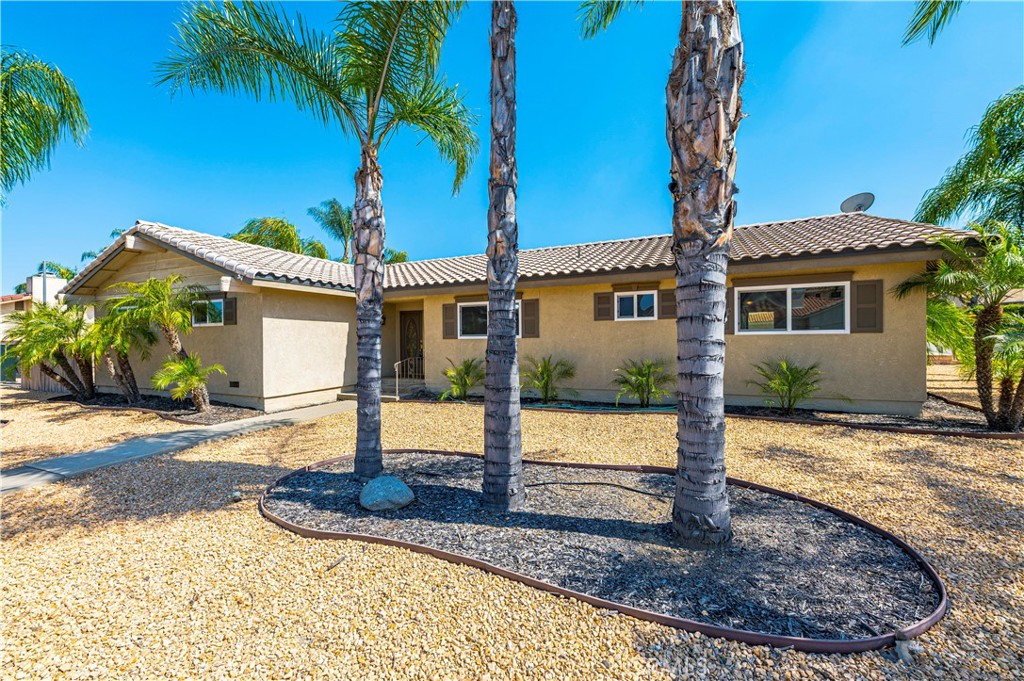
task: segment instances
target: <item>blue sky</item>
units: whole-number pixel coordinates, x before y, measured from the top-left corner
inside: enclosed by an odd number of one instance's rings
[[[178,3],[33,3],[2,2],[2,43],[23,48],[57,64],[78,86],[93,126],[85,148],[63,144],[50,167],[11,192],[2,216],[3,291],[8,291],[45,258],[78,266],[81,252],[107,245],[109,231],[143,218],[221,235],[233,231],[252,216],[282,216],[296,223],[305,235],[319,234],[305,210],[330,196],[351,203],[357,146],[285,104],[255,103],[246,98],[212,94],[175,96],[154,86],[153,65],[167,53],[174,22],[182,10]],[[992,100],[1024,80],[1024,3],[970,2],[934,45],[899,46],[910,3],[740,2],[748,69],[743,94],[746,117],[739,131],[739,224],[836,212],[843,197],[865,190],[878,195],[872,213],[911,218],[922,194],[962,152],[965,134]],[[679,24],[678,3],[652,3],[623,17],[609,32],[592,41],[579,40],[574,3],[520,2],[519,8],[519,217],[522,248],[667,232],[670,222],[664,119],[664,83]],[[451,197],[452,173],[414,131],[396,137],[382,155],[388,243],[418,259],[484,251],[486,239],[489,4],[472,3],[448,38],[443,65],[450,81],[459,83],[480,118],[481,152],[461,194]],[[338,8],[335,3],[290,3],[286,7],[327,29]]]

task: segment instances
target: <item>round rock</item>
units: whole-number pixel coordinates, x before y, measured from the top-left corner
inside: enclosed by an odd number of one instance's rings
[[[396,477],[392,476],[379,476],[366,484],[361,491],[359,498],[359,504],[365,509],[371,511],[382,511],[400,509],[410,504],[415,499],[415,495],[408,485]]]

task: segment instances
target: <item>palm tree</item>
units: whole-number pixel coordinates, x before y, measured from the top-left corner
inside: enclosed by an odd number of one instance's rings
[[[354,232],[351,207],[343,206],[335,197],[322,202],[319,206],[310,207],[307,212],[329,236],[343,244],[343,254],[340,261],[344,263],[350,263],[350,247]]]
[[[578,395],[578,391],[570,388],[560,388],[560,383],[575,377],[577,369],[575,364],[569,360],[561,358],[555,359],[549,355],[538,359],[528,356],[526,358],[527,368],[523,373],[524,387],[538,391],[542,403],[549,403],[558,399],[561,390],[570,395]]]
[[[122,392],[128,404],[141,400],[141,394],[129,357],[133,351],[138,353],[141,359],[148,359],[151,347],[156,343],[157,338],[150,324],[130,315],[109,313],[94,324],[91,330],[95,357],[103,361],[109,374]]]
[[[77,274],[77,268],[66,266],[53,261],[44,260],[40,262],[37,268],[37,272],[41,274],[44,273],[52,274],[57,277],[70,280]]]
[[[74,85],[57,67],[16,48],[3,45],[0,60],[0,179],[0,204],[6,201],[6,197],[15,184],[26,182],[34,172],[48,166],[52,154],[58,143],[66,137],[71,137],[77,144],[82,145],[89,126],[80,97]]]
[[[184,350],[180,335],[190,333],[192,329],[192,313],[193,303],[207,299],[207,290],[201,286],[182,284],[183,276],[174,274],[162,279],[152,278],[142,282],[124,282],[111,285],[108,289],[119,294],[106,303],[108,315],[119,318],[127,328],[145,328],[156,327],[160,331],[173,354],[182,359],[188,358],[188,353]],[[210,402],[207,394],[203,394],[197,405]],[[203,386],[201,392],[207,390]]]
[[[5,356],[15,357],[25,372],[37,365],[43,374],[55,381],[69,392],[78,400],[88,400],[94,397],[93,369],[87,336],[88,326],[85,316],[85,308],[80,306],[51,305],[40,303],[32,307],[29,311],[12,313],[8,318],[11,325],[3,341],[11,346]]]
[[[409,258],[407,251],[400,251],[390,248],[385,248],[384,253],[384,263],[387,265],[408,262]]]
[[[455,87],[448,86],[437,70],[444,36],[461,9],[462,2],[373,2],[362,0],[344,4],[333,32],[327,36],[306,25],[300,17],[291,22],[276,5],[261,3],[187,6],[184,20],[180,22],[172,56],[160,64],[160,81],[176,91],[184,88],[230,92],[246,92],[258,99],[288,99],[326,124],[335,123],[344,134],[358,139],[361,159],[355,178],[356,189],[353,210],[358,352],[356,474],[364,480],[377,476],[383,470],[380,437],[381,340],[384,236],[383,177],[378,154],[401,128],[416,128],[432,141],[443,159],[455,165],[454,190],[459,190],[478,145],[472,126],[475,120]]]
[[[229,235],[229,238],[243,242],[324,259],[330,258],[325,246],[322,242],[312,238],[302,238],[299,234],[296,226],[284,219],[271,217],[249,219],[238,233]]]
[[[484,424],[484,451],[483,504],[498,511],[518,511],[525,502],[522,461],[520,394],[517,339],[518,226],[516,216],[516,204],[518,180],[515,145],[516,113],[516,76],[515,41],[517,18],[512,0],[496,0],[491,3],[491,128],[487,255],[488,303]]]
[[[81,254],[81,262],[90,261],[98,257],[99,253],[105,249],[101,248],[97,250],[85,251]],[[115,240],[128,230],[125,228],[116,228],[110,232],[110,239]]]
[[[678,372],[678,458],[675,499],[673,505],[673,528],[682,541],[696,546],[726,543],[732,536],[725,470],[724,371],[726,290],[726,270],[736,208],[734,177],[736,166],[735,136],[741,117],[740,87],[744,76],[743,47],[735,0],[710,0],[706,2],[683,2],[679,41],[674,53],[666,90],[667,100],[666,134],[671,158],[669,189],[673,200],[673,247],[676,269]],[[581,6],[583,36],[592,38],[612,22],[632,2],[585,0]]]
[[[993,360],[997,345],[996,337],[1005,331],[1003,305],[1014,290],[1024,288],[1024,247],[1019,240],[1018,233],[1005,224],[990,222],[971,226],[975,238],[969,240],[945,235],[934,242],[944,250],[944,257],[893,288],[893,294],[901,298],[925,289],[930,295],[946,299],[957,298],[967,301],[976,309],[973,320],[973,344],[969,347],[979,399],[989,427],[998,430],[1014,430],[1020,426],[1011,415],[1016,383],[1001,381],[1001,395],[997,403],[993,393]]]
[[[958,13],[962,7],[964,0],[919,0],[915,5],[914,11],[906,29],[903,39],[904,45],[914,42],[927,34],[929,43],[933,45],[938,35],[944,28]]]
[[[953,167],[948,170],[938,185],[926,193],[916,214],[916,220],[932,223],[946,223],[965,215],[978,221],[993,220],[1013,224],[1019,228],[1024,227],[1024,86],[1019,86],[998,99],[988,107],[979,125],[972,129],[969,140],[970,148]]]
[[[152,386],[160,390],[165,390],[171,387],[170,396],[177,401],[191,398],[197,412],[206,412],[210,406],[207,384],[210,374],[215,373],[227,374],[220,364],[204,366],[199,355],[192,353],[182,356],[170,356],[152,378]]]

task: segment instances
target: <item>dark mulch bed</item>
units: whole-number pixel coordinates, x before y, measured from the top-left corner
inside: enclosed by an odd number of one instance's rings
[[[169,398],[154,396],[143,396],[141,401],[129,405],[120,394],[101,393],[93,399],[86,402],[77,401],[68,396],[56,397],[53,401],[68,401],[85,406],[142,409],[158,412],[158,415],[201,425],[212,425],[262,415],[262,411],[212,401],[209,411],[202,413],[195,412],[190,401],[176,401]]]
[[[914,429],[930,429],[953,430],[972,432],[991,432],[981,412],[950,404],[929,396],[923,406],[921,414],[916,417],[893,415],[861,414],[818,410],[798,409],[791,416],[781,410],[762,407],[727,407],[727,414],[797,418],[839,424],[850,423],[860,425],[895,427]]]
[[[938,604],[933,583],[901,549],[877,535],[817,508],[766,493],[730,486],[735,539],[725,550],[689,550],[675,547],[668,522],[674,483],[671,475],[577,469],[527,464],[524,472],[529,494],[524,512],[492,515],[479,507],[482,462],[477,459],[421,453],[385,455],[388,472],[401,478],[416,492],[417,500],[402,510],[374,515],[358,507],[359,483],[353,478],[351,462],[295,475],[268,492],[265,508],[288,521],[320,530],[369,534],[428,546],[471,557],[561,586],[631,606],[719,625],[773,634],[819,638],[858,638],[889,632],[928,616]]]

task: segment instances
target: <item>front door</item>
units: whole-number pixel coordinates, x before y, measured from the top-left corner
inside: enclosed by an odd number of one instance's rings
[[[402,365],[398,378],[423,379],[423,315],[422,311],[400,311],[400,349]]]

